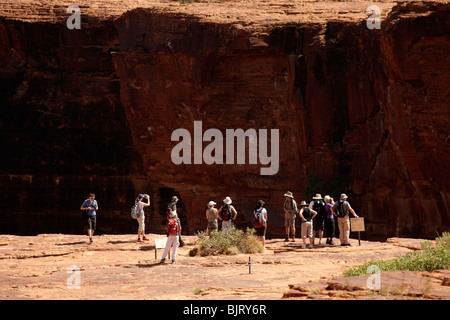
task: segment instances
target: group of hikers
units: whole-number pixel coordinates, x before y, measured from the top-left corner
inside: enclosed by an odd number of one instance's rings
[[[173,247],[172,259],[172,263],[176,263],[176,256],[178,247],[183,244],[181,237],[181,223],[178,217],[176,204],[179,200],[177,196],[173,196],[167,208],[167,216],[166,231],[168,235],[165,249],[160,263],[164,263],[171,247]],[[132,217],[136,219],[138,223],[138,237],[137,242],[143,242],[149,240],[145,235],[145,215],[144,208],[150,206],[150,197],[146,194],[139,194],[135,200],[135,204],[132,208]],[[83,202],[80,208],[82,211],[87,223],[87,229],[90,243],[93,243],[93,237],[96,226],[96,218],[99,207],[94,193],[90,193],[88,198]]]
[[[235,221],[237,216],[237,212],[235,208],[231,205],[232,201],[230,197],[226,197],[223,201],[223,205],[219,209],[215,208],[216,202],[210,201],[207,205],[206,213],[206,217],[208,224],[206,231],[209,235],[211,232],[218,231],[218,220],[222,221],[222,231],[226,231],[232,229],[233,225],[233,221]],[[267,211],[264,207],[264,200],[258,200],[254,209],[253,214],[254,214],[253,225],[256,231],[256,235],[261,241],[263,246],[265,247],[265,238],[267,227]]]
[[[285,220],[286,234],[285,241],[295,241],[296,226],[295,222],[297,213],[301,220],[301,237],[303,241],[303,248],[306,248],[306,239],[309,238],[309,248],[313,248],[315,233],[317,230],[320,244],[325,231],[326,244],[333,245],[333,240],[335,232],[335,217],[336,217],[339,230],[340,246],[350,246],[349,240],[350,226],[350,213],[357,219],[358,216],[348,201],[348,196],[344,193],[340,195],[340,199],[336,202],[327,194],[323,199],[321,194],[316,194],[308,205],[305,201],[301,201],[299,208],[291,191],[284,193],[285,201],[283,207],[285,215]]]
[[[283,206],[283,211],[285,222],[286,233],[285,240],[287,243],[291,238],[295,243],[296,225],[296,220],[297,214],[301,221],[301,236],[303,243],[302,248],[306,248],[306,240],[309,239],[309,248],[313,247],[315,235],[317,231],[320,245],[325,232],[326,244],[333,245],[333,239],[335,235],[335,217],[336,217],[339,230],[339,237],[341,246],[350,246],[349,240],[350,224],[349,214],[359,218],[348,201],[348,196],[345,194],[341,194],[339,201],[335,202],[328,194],[323,199],[320,194],[316,194],[312,199],[309,204],[302,200],[299,207],[292,192],[288,191],[284,194],[285,200]],[[218,221],[222,220],[222,231],[229,230],[232,226],[232,222],[236,220],[237,212],[235,208],[231,205],[232,201],[229,196],[222,200],[224,204],[218,209],[214,208],[216,204],[213,200],[208,203],[206,211],[206,219],[208,220],[207,233],[214,231],[218,231]],[[256,231],[256,235],[260,240],[265,249],[265,239],[267,228],[268,213],[264,206],[265,202],[262,200],[258,200],[253,213],[253,225]]]
[[[316,194],[308,204],[302,200],[299,207],[292,192],[288,191],[284,194],[285,200],[283,206],[286,232],[285,241],[295,241],[297,214],[301,221],[301,236],[303,243],[302,248],[306,248],[306,240],[309,239],[309,248],[313,247],[315,234],[317,230],[320,244],[324,234],[327,239],[326,244],[332,245],[335,232],[335,216],[339,229],[339,237],[341,246],[349,246],[350,214],[357,218],[359,217],[352,208],[346,194],[341,194],[340,199],[336,202],[327,194],[323,199],[320,194]],[[237,216],[237,212],[230,197],[223,199],[223,204],[219,209],[215,208],[217,202],[209,201],[205,214],[208,223],[206,233],[218,232],[218,221],[222,221],[220,230],[225,231],[232,229]],[[175,263],[178,247],[183,245],[181,238],[181,223],[178,217],[176,204],[179,200],[177,196],[173,196],[167,208],[166,232],[168,236],[165,249],[160,263],[164,263],[171,247],[173,248],[172,257],[172,263]],[[132,209],[132,217],[138,221],[138,242],[148,241],[145,235],[145,217],[144,208],[150,206],[150,197],[146,194],[139,194]],[[268,214],[263,200],[258,200],[253,211],[253,219],[252,223],[256,231],[256,235],[260,240],[265,249],[265,239],[267,228]],[[96,226],[96,212],[99,207],[94,193],[90,193],[88,198],[82,204],[80,208],[86,219],[88,230],[89,241],[93,243],[93,237]]]

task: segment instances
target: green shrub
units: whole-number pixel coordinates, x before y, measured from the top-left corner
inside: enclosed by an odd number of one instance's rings
[[[238,229],[233,228],[228,231],[223,231],[211,232],[210,236],[204,232],[200,232],[196,235],[199,237],[199,242],[196,247],[190,250],[189,255],[192,256],[199,254],[200,256],[217,255],[223,254],[228,255],[234,255],[240,253],[258,253],[263,252],[263,247],[260,241],[254,236],[255,230],[253,229],[248,229],[244,232]]]
[[[437,238],[435,248],[432,248],[429,241],[421,243],[422,250],[408,253],[390,260],[374,260],[357,267],[351,268],[345,271],[345,276],[350,276],[365,275],[369,266],[374,265],[379,267],[380,271],[393,271],[397,270],[410,271],[431,271],[441,269],[450,269],[450,233],[444,232],[441,237]]]

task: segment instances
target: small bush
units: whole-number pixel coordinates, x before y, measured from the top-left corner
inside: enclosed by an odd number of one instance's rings
[[[435,248],[432,248],[430,242],[425,242],[421,244],[422,250],[408,253],[390,260],[378,260],[370,261],[360,266],[348,269],[344,272],[345,276],[351,276],[364,275],[367,273],[367,269],[371,264],[379,267],[381,271],[393,271],[397,270],[410,271],[431,271],[441,269],[450,269],[450,233],[444,232],[441,237],[437,238]]]
[[[233,228],[228,231],[223,231],[211,232],[210,236],[204,232],[200,232],[196,235],[199,237],[199,242],[196,247],[190,250],[189,255],[194,256],[198,254],[201,256],[218,255],[222,254],[229,255],[235,255],[241,253],[258,253],[263,252],[263,247],[260,241],[254,236],[255,230],[253,229],[248,229],[244,232],[238,229]]]
[[[196,295],[200,295],[206,291],[204,290],[200,287],[196,287],[195,289],[194,287],[194,294]]]
[[[262,245],[261,241],[254,236],[255,230],[253,229],[247,229],[247,232],[242,239],[243,240],[238,243],[238,248],[239,252],[244,253],[250,254],[261,253],[264,251],[263,245]]]

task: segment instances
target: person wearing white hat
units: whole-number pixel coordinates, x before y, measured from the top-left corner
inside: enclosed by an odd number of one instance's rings
[[[328,195],[324,196],[325,205],[325,209],[326,213],[324,225],[325,225],[325,236],[327,239],[326,244],[331,245],[333,245],[333,240],[334,236],[335,228],[334,216],[331,210],[331,209],[334,204],[334,202],[332,198]]]
[[[340,195],[340,200],[333,205],[331,209],[333,213],[338,219],[339,235],[341,246],[350,246],[349,239],[350,228],[350,224],[349,213],[351,213],[356,219],[358,216],[352,208],[347,200],[348,196],[344,193]]]
[[[218,211],[219,217],[219,219],[222,220],[222,231],[224,231],[231,230],[233,226],[233,222],[236,218],[237,216],[237,212],[235,208],[231,205],[232,201],[230,197],[227,197],[223,200],[224,204],[221,208],[220,207]]]
[[[218,218],[219,218],[218,214],[218,210],[213,207],[217,204],[213,201],[209,201],[207,205],[206,214],[206,218],[208,222],[207,230],[207,234],[212,234],[210,233],[214,231],[217,232],[218,230]]]
[[[317,214],[318,213],[314,210],[308,207],[305,200],[300,203],[301,208],[299,212],[299,217],[300,217],[302,221],[301,228],[301,236],[303,243],[302,248],[306,248],[306,238],[309,238],[310,241],[309,248],[313,248],[313,220]]]
[[[319,244],[320,246],[322,240],[324,228],[324,224],[326,213],[325,206],[325,202],[322,197],[321,194],[317,194],[312,198],[313,200],[309,203],[309,208],[312,209],[317,212],[317,215],[314,221],[313,239],[313,243],[314,243],[316,231],[318,234],[319,240]]]

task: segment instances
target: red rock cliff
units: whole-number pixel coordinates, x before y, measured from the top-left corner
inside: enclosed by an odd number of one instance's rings
[[[183,200],[190,225],[200,229],[204,207],[209,199],[220,200],[230,194],[246,218],[258,198],[265,199],[272,214],[278,216],[285,190],[294,190],[300,201],[308,173],[315,172],[327,182],[333,174],[340,173],[341,192],[349,193],[354,207],[367,221],[368,233],[431,236],[449,227],[449,183],[445,168],[449,158],[449,70],[448,5],[420,4],[400,4],[384,19],[381,30],[369,30],[363,21],[352,22],[340,21],[267,27],[263,32],[238,25],[208,23],[189,16],[163,15],[146,10],[130,11],[116,21],[122,52],[113,55],[118,76],[121,82],[121,99],[127,115],[136,125],[132,129],[135,144],[139,146],[152,183],[176,190]],[[174,165],[171,160],[171,151],[176,143],[171,141],[171,133],[178,128],[187,128],[193,135],[193,123],[201,120],[204,128],[217,128],[224,132],[228,128],[280,128],[280,170],[275,176],[261,176],[254,165]],[[316,192],[327,193],[331,188],[326,187]]]
[[[284,191],[292,190],[298,201],[307,200],[302,193],[308,184],[307,176],[315,172],[326,184],[314,192],[335,196],[345,191],[358,214],[366,218],[367,235],[387,235],[432,237],[450,227],[450,188],[446,166],[450,158],[449,133],[449,5],[441,2],[379,3],[383,10],[381,29],[368,29],[360,7],[348,7],[340,15],[318,6],[316,16],[295,13],[298,7],[280,4],[276,8],[283,11],[287,18],[267,9],[241,10],[243,16],[236,20],[221,9],[224,4],[195,4],[184,11],[181,4],[173,9],[142,8],[90,22],[88,30],[102,34],[94,37],[100,52],[78,51],[55,50],[53,55],[62,63],[47,71],[50,76],[79,60],[78,67],[91,69],[93,73],[85,78],[97,83],[99,69],[107,68],[108,75],[100,83],[120,82],[120,89],[109,86],[107,97],[114,97],[114,110],[123,114],[112,116],[108,126],[102,124],[95,135],[100,140],[113,130],[124,136],[117,147],[131,145],[139,152],[141,160],[133,162],[147,174],[155,211],[163,213],[167,201],[173,193],[180,197],[180,210],[185,232],[204,229],[204,207],[210,199],[220,203],[225,196],[230,196],[239,212],[238,225],[243,227],[249,224],[252,209],[258,198],[266,201],[271,220],[269,231],[282,235],[283,221],[280,215]],[[202,132],[214,128],[225,134],[227,129],[279,129],[279,171],[274,175],[260,175],[261,163],[249,164],[248,155],[244,164],[174,164],[170,156],[177,142],[170,139],[175,129],[185,128],[194,136],[194,121],[202,121]],[[7,35],[0,38],[11,47],[11,35],[24,24],[7,20],[2,22]],[[132,163],[121,164],[116,161],[111,167],[128,171],[130,176],[139,176]],[[43,26],[59,34],[73,38],[57,23]],[[16,78],[17,85],[11,85],[10,92],[17,92],[24,80]],[[68,73],[78,82],[81,78],[77,70],[69,69]],[[38,59],[47,61],[52,54],[51,47]],[[17,38],[29,41],[32,35],[18,33]],[[107,24],[111,32],[102,33],[99,24]],[[25,57],[33,57],[28,46],[22,50]],[[81,96],[73,104],[85,105],[87,100]],[[31,74],[33,60],[28,59],[27,74]],[[42,92],[42,86],[35,84],[36,91]],[[67,95],[56,99],[67,102]],[[106,161],[95,158],[90,163]],[[31,96],[23,99],[30,105]],[[99,171],[106,177],[111,173]],[[38,100],[46,104],[42,95]],[[113,145],[107,150],[118,150]],[[203,142],[202,149],[210,143]]]

